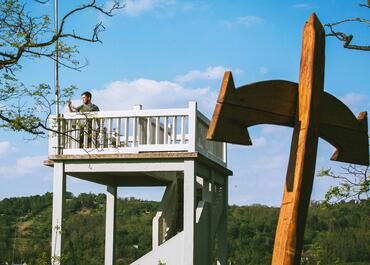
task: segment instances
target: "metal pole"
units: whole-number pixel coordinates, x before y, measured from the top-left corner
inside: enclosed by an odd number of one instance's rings
[[[55,43],[55,97],[56,107],[57,127],[57,133],[58,131],[57,140],[57,154],[60,154],[60,128],[60,114],[59,103],[60,105],[59,98],[59,54],[58,45],[59,43],[58,38]],[[54,0],[54,16],[55,32],[55,36],[57,36],[59,28],[58,17],[58,0]]]

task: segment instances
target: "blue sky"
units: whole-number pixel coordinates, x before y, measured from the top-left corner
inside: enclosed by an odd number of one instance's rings
[[[103,18],[92,11],[72,20],[67,26],[86,35],[96,22],[102,19],[108,30],[101,35],[104,44],[79,43],[81,56],[88,59],[89,65],[80,72],[61,69],[61,86],[75,84],[82,90],[91,90],[94,96],[93,101],[104,110],[130,109],[134,104],[143,104],[144,108],[185,107],[189,100],[196,100],[201,111],[210,117],[212,113],[224,71],[232,69],[236,86],[258,81],[273,79],[298,80],[302,28],[311,13],[316,12],[321,22],[326,23],[350,17],[368,17],[368,10],[357,5],[362,1],[246,1],[225,1],[129,0],[125,9],[120,11],[112,18]],[[267,125],[250,128],[250,133],[255,146],[247,147],[229,145],[229,168],[235,173],[230,179],[229,203],[241,205],[257,203],[279,206],[281,201],[289,151],[292,129]],[[41,194],[52,190],[52,170],[41,165],[47,155],[47,139],[27,140],[31,136],[0,131],[0,198]],[[338,40],[326,38],[326,57],[325,90],[343,100],[356,113],[370,109],[370,60],[369,53],[343,49]],[[22,71],[19,76],[25,84],[53,83],[53,64],[47,61],[24,61]],[[334,149],[328,144],[320,140],[317,163],[317,171],[324,166],[339,170],[344,164],[331,162],[329,159]],[[105,187],[68,177],[68,190],[74,193],[87,192],[104,192]],[[157,199],[161,197],[162,189],[119,189],[119,196],[132,196],[148,199]],[[312,200],[321,200],[329,186],[335,184],[331,180],[315,178]],[[370,42],[368,29],[359,25],[351,31],[361,36],[359,43]],[[73,7],[66,1],[60,1],[60,14]],[[41,11],[52,15],[52,5],[47,5]]]

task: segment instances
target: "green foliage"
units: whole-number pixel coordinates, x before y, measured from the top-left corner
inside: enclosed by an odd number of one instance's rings
[[[56,103],[54,94],[49,85],[41,83],[39,86],[27,87],[18,77],[25,59],[30,60],[45,58],[53,61],[58,58],[59,65],[78,71],[88,63],[80,64],[83,59],[78,57],[79,52],[76,46],[66,43],[71,39],[88,42],[100,42],[99,33],[105,29],[101,22],[94,26],[92,36],[86,37],[79,35],[75,31],[69,32],[63,27],[71,18],[89,10],[94,10],[99,14],[106,16],[112,16],[114,11],[123,7],[120,0],[110,1],[109,5],[102,5],[93,0],[88,0],[80,6],[67,12],[60,19],[59,28],[55,30],[50,18],[47,14],[37,14],[44,11],[43,6],[49,0],[32,0],[28,1],[18,0],[0,0],[0,125],[0,129],[4,128],[17,132],[21,131],[36,135],[44,135],[48,129],[47,119]],[[72,86],[59,90],[60,100],[62,104],[70,97],[76,88]]]
[[[325,196],[325,203],[327,204],[336,203],[342,201],[355,200],[360,201],[369,199],[370,191],[370,176],[368,171],[368,167],[363,166],[349,165],[348,167],[342,168],[342,172],[338,173],[333,172],[331,169],[321,169],[318,174],[318,177],[328,177],[339,181],[339,185],[330,187]]]
[[[369,264],[370,256],[370,200],[360,201],[341,202],[324,208],[322,203],[312,203],[307,220],[302,259],[302,265],[362,265]],[[52,193],[46,193],[46,195],[4,199],[0,203],[0,264],[12,261],[13,246],[15,246],[14,259],[15,263],[25,262],[29,264],[50,264],[51,219]],[[105,194],[81,194],[75,197],[68,192],[65,218],[62,231],[64,244],[63,249],[63,262],[68,265],[91,264],[101,265],[104,261],[104,246]],[[229,206],[228,227],[229,259],[232,264],[248,264],[259,265],[270,264],[279,209],[262,205],[238,206]],[[117,230],[116,234],[117,246],[117,265],[129,264],[151,250],[151,221],[159,207],[159,203],[128,198],[118,200]],[[161,260],[157,264],[164,264]]]

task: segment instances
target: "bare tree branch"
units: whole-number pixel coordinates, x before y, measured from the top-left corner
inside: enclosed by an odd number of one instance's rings
[[[349,49],[365,51],[370,51],[370,45],[366,45],[352,44],[352,42],[354,38],[353,34],[347,34],[340,31],[338,31],[334,29],[336,26],[345,24],[353,22],[369,24],[370,26],[370,20],[363,18],[356,17],[354,18],[350,18],[338,21],[337,22],[324,24],[325,27],[329,28],[330,31],[331,32],[325,35],[329,37],[334,37],[338,39],[339,41],[343,42],[343,47]],[[370,8],[370,0],[369,0],[367,4],[360,4],[361,7],[365,7]]]
[[[41,85],[37,88],[27,89],[16,77],[16,72],[22,69],[21,58],[35,59],[43,57],[56,61],[54,45],[58,40],[58,61],[61,66],[79,71],[88,64],[87,60],[77,56],[79,50],[74,46],[69,45],[64,41],[73,39],[79,41],[96,43],[101,42],[100,35],[106,28],[100,22],[93,26],[91,35],[84,36],[73,30],[65,30],[66,26],[73,16],[77,16],[88,10],[94,10],[98,13],[109,17],[113,16],[114,11],[123,8],[122,0],[114,0],[110,6],[97,4],[96,0],[90,0],[76,8],[69,11],[61,18],[59,27],[55,33],[49,15],[33,16],[31,12],[26,10],[26,3],[21,0],[0,0],[0,129],[7,128],[16,131],[24,131],[34,135],[45,135],[45,131],[49,131],[47,120],[55,103],[51,88],[47,85]],[[50,0],[29,0],[29,3],[44,4]],[[65,94],[61,93],[61,98],[71,96],[71,90],[67,89]]]

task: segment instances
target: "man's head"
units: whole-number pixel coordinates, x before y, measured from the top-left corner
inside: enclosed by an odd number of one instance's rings
[[[89,104],[91,102],[91,98],[92,96],[90,92],[86,91],[81,94],[81,95],[83,103],[84,104]]]

